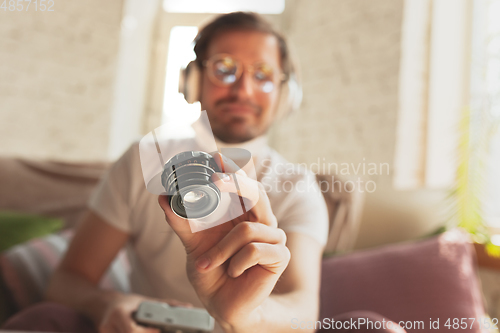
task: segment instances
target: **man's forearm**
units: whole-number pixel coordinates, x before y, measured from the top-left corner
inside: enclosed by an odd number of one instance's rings
[[[50,281],[49,286],[45,295],[47,300],[57,302],[73,308],[84,315],[90,318],[97,327],[99,325],[108,306],[124,295],[115,291],[104,291],[95,286],[81,277],[66,271],[57,269]]]
[[[292,327],[294,317],[297,318],[299,322],[314,321],[318,320],[319,310],[318,297],[311,292],[303,291],[298,291],[284,294],[272,295],[256,310],[256,314],[250,323],[237,324],[232,327],[226,327],[225,331],[229,333],[264,332],[271,332],[275,333],[286,332],[296,332]],[[316,331],[313,329],[309,330],[305,329],[300,331],[306,333]]]

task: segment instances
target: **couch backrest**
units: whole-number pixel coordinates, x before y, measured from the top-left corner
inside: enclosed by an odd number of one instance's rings
[[[74,226],[85,211],[88,197],[109,165],[108,163],[66,163],[50,161],[40,161],[18,158],[0,157],[0,210],[16,211],[61,218],[65,221],[65,227],[69,228]]]
[[[0,165],[0,210],[9,210],[62,218],[65,222],[65,228],[71,228],[77,223],[86,209],[88,197],[110,164],[106,163],[66,163],[50,161],[40,161],[28,159],[1,157]],[[363,193],[357,188],[353,182],[347,182],[334,175],[317,175],[317,180],[326,202],[329,214],[329,235],[325,253],[332,253],[346,252],[353,249],[358,232],[364,198]]]

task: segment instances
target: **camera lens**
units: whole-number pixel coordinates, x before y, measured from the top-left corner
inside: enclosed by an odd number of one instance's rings
[[[165,165],[161,178],[162,184],[167,193],[168,201],[174,213],[183,218],[191,218],[196,219],[206,217],[216,210],[219,205],[221,198],[220,190],[212,182],[211,177],[214,172],[220,172],[220,169],[211,155],[200,151],[187,151],[178,154],[171,158]]]
[[[194,190],[185,194],[183,199],[185,204],[200,204],[203,200],[205,197],[205,195],[203,191],[198,190]]]

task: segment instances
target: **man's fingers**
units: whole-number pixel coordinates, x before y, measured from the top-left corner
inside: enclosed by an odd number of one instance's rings
[[[250,200],[254,204],[256,204],[260,198],[259,187],[259,182],[256,181],[248,177],[235,174],[222,173],[216,173],[212,178],[215,184],[221,191],[235,193],[246,199]]]
[[[246,173],[233,161],[220,153],[216,153],[213,157],[219,167],[222,171],[224,173],[235,173],[237,174],[246,176]]]
[[[99,333],[119,333],[124,332],[124,329],[120,329],[117,322],[113,323],[108,321],[108,322],[105,323],[100,325],[98,329]]]
[[[261,223],[249,222],[242,222],[235,226],[223,239],[204,254],[196,260],[196,268],[201,272],[206,272],[219,266],[234,255],[247,244],[255,242],[274,244],[285,244],[286,240],[286,234],[282,229],[270,227]]]
[[[243,201],[246,211],[252,210],[252,213],[257,217],[257,221],[272,226],[277,226],[277,221],[272,211],[270,202],[262,184],[257,181],[245,176],[241,176],[236,174],[225,174],[217,173],[212,176],[215,185],[223,192],[235,193],[246,200]]]
[[[140,325],[134,322],[132,322],[127,333],[160,333],[160,330],[156,328],[153,328]]]
[[[191,303],[178,301],[179,300],[169,299],[168,299],[163,301],[171,306],[178,307],[193,308],[193,306]]]
[[[254,243],[249,243],[242,248],[231,260],[227,271],[228,275],[234,278],[238,277],[248,269],[256,265],[258,265],[272,273],[277,274],[281,274],[287,266],[290,259],[290,252],[286,246],[282,244]]]
[[[181,239],[184,243],[192,236],[192,232],[190,228],[189,223],[187,220],[176,215],[172,210],[169,204],[167,196],[161,194],[158,198],[158,202],[160,206],[163,210],[167,221],[172,228]]]
[[[125,311],[116,311],[109,316],[105,323],[99,327],[99,332],[102,333],[160,333],[159,329],[144,326],[140,325],[133,320],[132,316],[129,312]]]

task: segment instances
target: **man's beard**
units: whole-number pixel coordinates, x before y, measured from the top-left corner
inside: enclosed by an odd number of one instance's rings
[[[248,130],[242,131],[238,131],[228,130],[226,125],[220,128],[216,127],[212,127],[212,131],[216,138],[226,143],[242,143],[251,140],[260,135],[261,134],[254,131]],[[239,121],[236,118],[234,121],[235,122]]]
[[[224,121],[224,122],[213,119],[210,120],[213,133],[220,140],[227,143],[242,143],[251,140],[267,131],[267,128],[263,129],[258,128],[258,123],[254,125],[241,125],[246,127],[244,129],[238,128],[238,123],[244,123],[248,121],[245,116],[240,116],[236,115],[228,122]],[[215,107],[220,111],[216,112],[216,116],[227,120],[224,109],[233,106],[251,109],[257,120],[262,113],[262,108],[258,105],[249,101],[242,101],[237,98],[229,98],[221,99],[215,103]],[[210,119],[212,114],[211,112],[207,112]]]

